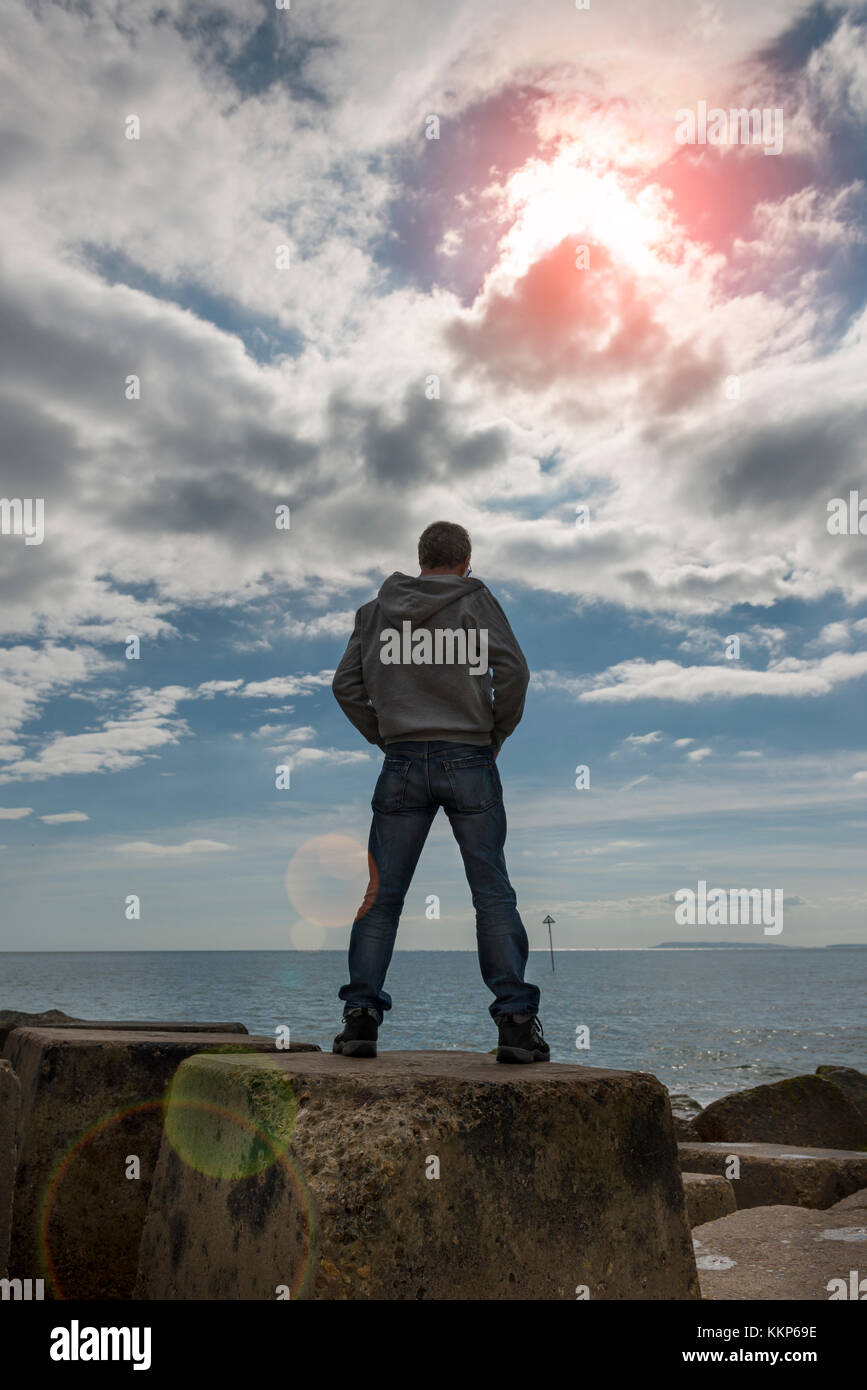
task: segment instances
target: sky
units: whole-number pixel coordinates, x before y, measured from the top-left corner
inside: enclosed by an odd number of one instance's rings
[[[44,533],[0,532],[0,950],[342,948],[365,885],[369,803],[380,755],[344,720],[329,687],[358,609],[391,571],[416,572],[416,538],[431,520],[456,520],[473,535],[473,570],[503,603],[533,673],[523,721],[499,757],[509,823],[507,860],[532,946],[544,946],[546,913],[560,947],[641,947],[667,940],[771,940],[776,947],[866,942],[867,691],[867,11],[864,6],[609,0],[580,9],[562,0],[254,3],[3,3],[0,168],[0,498],[43,503]],[[407,899],[398,948],[474,948],[472,912],[456,846],[439,816]],[[782,891],[785,928],[676,926],[674,894],[698,886]],[[760,110],[781,141],[743,139],[736,118],[701,132],[700,112]],[[834,498],[845,501],[849,530],[833,525]]]

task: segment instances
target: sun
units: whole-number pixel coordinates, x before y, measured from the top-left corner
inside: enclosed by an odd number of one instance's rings
[[[651,274],[659,265],[659,256],[672,232],[672,218],[660,189],[652,185],[637,188],[616,169],[601,170],[582,164],[577,150],[564,149],[549,163],[535,157],[510,177],[501,191],[503,215],[514,219],[501,244],[500,270],[517,278],[525,274],[530,265],[570,236],[578,243],[603,244],[614,259],[624,263],[637,274]]]

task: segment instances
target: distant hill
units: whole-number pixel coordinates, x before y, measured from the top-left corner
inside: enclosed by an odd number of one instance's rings
[[[783,943],[763,941],[748,942],[734,941],[670,941],[659,943],[652,949],[701,948],[740,948],[751,949],[757,947],[780,947]]]

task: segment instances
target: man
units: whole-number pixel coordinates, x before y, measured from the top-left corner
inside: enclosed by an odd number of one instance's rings
[[[350,1056],[376,1057],[378,1025],[393,1002],[383,989],[405,896],[433,819],[442,805],[458,842],[474,903],[481,974],[495,998],[489,1009],[499,1029],[498,1062],[548,1061],[549,1053],[538,1019],[539,989],[523,980],[529,947],[502,852],[507,831],[501,784],[495,761],[503,743],[521,719],[529,676],[527,663],[499,603],[481,581],[470,578],[471,539],[463,526],[437,521],[424,531],[418,543],[419,577],[394,572],[381,587],[378,597],[358,610],[352,635],[331,686],[342,710],[366,739],[386,754],[372,797],[373,818],[369,840],[370,883],[352,927],[349,951],[350,982],[338,992],[344,1003],[344,1026],[332,1050]]]

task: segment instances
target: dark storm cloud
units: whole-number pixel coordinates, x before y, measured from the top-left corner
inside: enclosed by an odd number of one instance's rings
[[[497,461],[506,461],[510,436],[506,430],[498,427],[464,430],[448,405],[441,401],[426,399],[420,386],[407,392],[403,402],[402,417],[392,422],[378,409],[366,410],[362,436],[365,463],[373,478],[380,481],[429,481],[445,479],[453,475],[459,478],[487,468]]]
[[[507,461],[510,444],[509,430],[498,426],[479,428],[465,427],[458,412],[443,401],[426,399],[421,381],[406,392],[397,414],[335,394],[329,404],[325,434],[318,444],[254,426],[233,440],[198,440],[179,436],[169,451],[179,462],[143,479],[125,492],[121,505],[104,500],[104,514],[115,528],[163,534],[216,535],[241,548],[280,545],[284,537],[274,526],[275,505],[282,502],[298,508],[326,499],[350,481],[354,473],[376,495],[394,483],[415,484],[465,478]],[[227,463],[239,451],[247,463],[237,467]],[[191,477],[185,470],[198,461],[202,470]]]
[[[59,305],[56,319],[43,310],[40,314],[24,304],[16,287],[7,283],[0,283],[0,368],[5,388],[30,390],[35,382],[43,382],[41,399],[44,410],[50,412],[53,402],[79,401],[85,398],[107,408],[111,395],[117,396],[118,382],[117,368],[107,370],[120,339],[119,325],[105,324],[103,337],[96,333],[90,323],[82,330],[63,317],[63,307]]]
[[[864,440],[867,427],[867,403],[857,407],[836,405],[807,418],[791,417],[735,432],[725,445],[725,456],[710,456],[703,479],[714,504],[729,512],[767,506],[801,512],[806,505],[848,491],[864,476]]]
[[[83,457],[74,431],[71,426],[52,417],[43,404],[37,405],[20,396],[0,391],[0,416],[3,432],[3,447],[0,453],[0,495],[7,497],[41,497],[52,502],[74,490],[76,465]]]
[[[250,485],[240,472],[212,472],[192,480],[159,475],[150,480],[146,489],[114,517],[119,526],[159,533],[219,534],[230,541],[234,535],[244,547],[255,537],[261,538],[274,528],[274,500]]]
[[[216,535],[242,547],[282,542],[283,533],[275,528],[275,507],[280,503],[291,507],[325,497],[334,489],[333,469],[327,466],[328,451],[308,441],[300,441],[289,433],[239,422],[234,437],[197,439],[193,433],[179,434],[172,442],[167,463],[127,491],[120,506],[106,502],[105,515],[115,527],[162,533]],[[158,459],[167,442],[157,428],[155,442]],[[191,464],[200,464],[200,471],[191,476],[188,471]]]
[[[41,608],[61,603],[79,578],[80,562],[76,556],[62,553],[53,543],[55,518],[48,499],[45,509],[45,540],[40,546],[27,546],[18,538],[0,536],[0,584],[5,612],[3,622],[5,632],[8,613],[19,603]],[[32,610],[26,614],[26,620],[18,630],[23,631],[32,626],[33,614]]]

